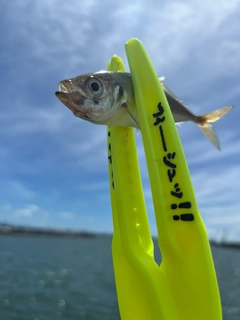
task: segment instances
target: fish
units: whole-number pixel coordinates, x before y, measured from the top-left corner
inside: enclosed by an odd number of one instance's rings
[[[130,126],[141,130],[138,118],[131,75],[130,73],[125,73],[106,71],[97,72],[85,74],[61,81],[58,86],[58,91],[55,92],[56,97],[67,107],[70,109],[75,116],[87,121],[97,124],[113,126]],[[197,116],[188,109],[183,103],[183,99],[176,97],[166,85],[163,78],[158,78],[161,84],[170,107],[175,123],[180,123],[190,121],[194,122],[217,149],[220,150],[220,144],[217,136],[211,124],[217,121],[226,115],[233,107],[233,105],[229,105],[209,113]]]

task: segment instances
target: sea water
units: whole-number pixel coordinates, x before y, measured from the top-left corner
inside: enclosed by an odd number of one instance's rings
[[[118,308],[111,255],[111,236],[106,236],[87,238],[39,236],[20,235],[1,235],[0,240],[0,320],[49,320],[62,319],[107,320],[120,320]],[[224,320],[235,320],[240,319],[240,250],[220,247],[212,247],[213,256],[221,295]]]

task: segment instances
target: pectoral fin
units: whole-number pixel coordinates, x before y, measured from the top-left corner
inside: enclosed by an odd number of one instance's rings
[[[138,119],[132,114],[128,107],[126,103],[123,103],[122,106],[126,111],[129,115],[136,125],[135,127],[140,130],[140,127]]]

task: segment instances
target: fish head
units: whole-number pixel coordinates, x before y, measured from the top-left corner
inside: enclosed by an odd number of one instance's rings
[[[115,77],[111,73],[105,72],[99,72],[97,73],[87,74],[61,81],[58,86],[58,90],[55,94],[60,101],[71,110],[74,115],[78,117],[96,124],[115,125],[115,122],[118,121],[121,107],[127,100],[127,94]]]

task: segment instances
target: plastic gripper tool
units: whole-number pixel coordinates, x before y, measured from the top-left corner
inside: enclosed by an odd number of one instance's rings
[[[222,320],[221,304],[216,276],[209,243],[204,224],[198,210],[189,172],[182,147],[167,100],[152,63],[142,43],[136,39],[130,39],[125,46],[133,84],[135,98],[150,180],[158,235],[158,245],[161,252],[162,260],[160,266],[155,262],[153,252],[153,244],[148,221],[140,175],[133,128],[127,127],[107,127],[110,188],[114,230],[112,246],[113,261],[119,307],[122,320]],[[108,64],[108,71],[123,72],[124,68],[122,60],[115,55]]]

